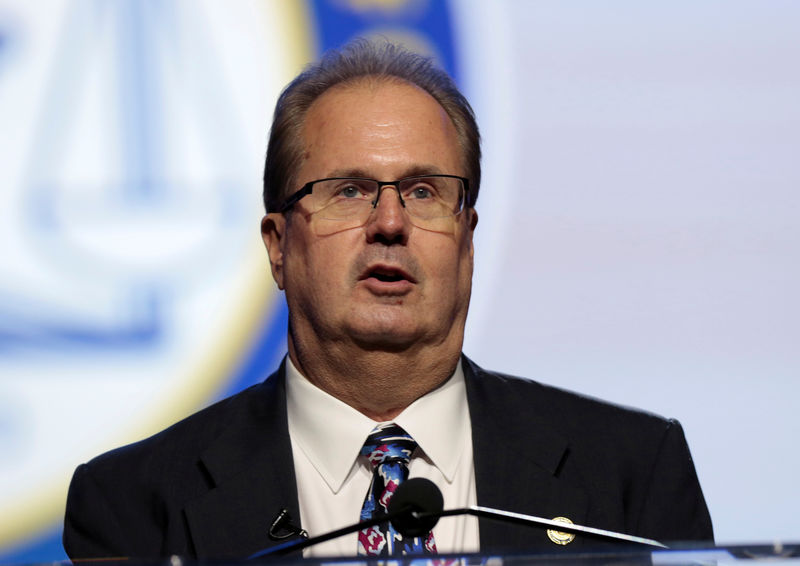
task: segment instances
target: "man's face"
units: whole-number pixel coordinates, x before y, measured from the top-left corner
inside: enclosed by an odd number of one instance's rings
[[[393,188],[387,188],[364,226],[339,230],[309,211],[308,197],[301,199],[287,215],[269,214],[263,225],[274,276],[280,288],[285,288],[294,342],[331,344],[350,342],[366,348],[396,350],[415,345],[447,345],[460,349],[470,294],[473,265],[472,235],[478,217],[469,208],[453,219],[452,230],[436,232],[414,226]],[[309,181],[330,177],[353,176],[391,181],[418,174],[465,174],[455,128],[443,108],[426,92],[409,84],[393,82],[365,83],[335,87],[318,98],[308,111],[303,132],[305,151],[297,176],[298,188]]]

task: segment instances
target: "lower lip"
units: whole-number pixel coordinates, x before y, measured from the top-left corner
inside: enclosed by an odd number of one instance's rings
[[[360,282],[371,292],[377,295],[404,295],[411,291],[414,284],[407,280],[389,281],[383,281],[373,277],[369,277]]]

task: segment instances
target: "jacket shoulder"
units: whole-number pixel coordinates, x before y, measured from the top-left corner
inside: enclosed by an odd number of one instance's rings
[[[559,429],[570,430],[589,428],[594,429],[602,423],[604,427],[623,427],[630,433],[630,427],[644,427],[643,432],[656,433],[675,425],[676,421],[648,411],[612,402],[526,378],[483,369],[470,360],[466,360],[475,379],[472,385],[477,397],[485,399],[491,404],[504,405],[511,408],[511,414],[524,418],[525,416],[546,422]]]
[[[487,425],[487,417],[477,417],[484,426],[499,434],[515,435],[531,452],[545,454],[538,459],[561,481],[583,491],[591,499],[592,523],[612,529],[664,541],[713,540],[711,522],[686,439],[679,422],[650,412],[613,403],[520,377],[485,370],[466,359],[465,374],[471,411],[489,411],[495,424]]]
[[[190,456],[199,456],[205,447],[233,428],[242,427],[252,427],[252,422],[270,417],[269,397],[277,387],[276,380],[272,375],[268,380],[250,387],[222,400],[216,402],[188,416],[157,433],[138,441],[106,452],[90,460],[87,465],[98,471],[105,468],[126,467],[142,467],[161,462],[163,467],[167,462],[177,466]],[[169,471],[162,468],[158,471],[162,474]],[[166,453],[170,458],[163,458]]]
[[[273,374],[266,381],[213,404],[147,438],[102,454],[77,468],[70,483],[65,516],[63,543],[71,558],[120,556],[153,557],[168,554],[194,555],[183,516],[185,505],[207,493],[220,480],[244,467],[257,454],[264,454],[263,443],[265,436],[276,439],[271,442],[282,446],[281,433],[287,436],[282,375]]]

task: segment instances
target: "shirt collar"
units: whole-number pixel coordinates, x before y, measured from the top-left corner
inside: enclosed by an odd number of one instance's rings
[[[288,424],[291,437],[334,493],[339,491],[353,468],[364,442],[377,423],[351,407],[315,386],[302,375],[287,356],[286,372]],[[460,360],[453,375],[441,386],[418,399],[393,420],[413,437],[426,457],[439,469],[448,481],[453,481],[464,446],[464,435],[468,435],[470,424],[463,370]]]
[[[454,373],[444,384],[415,401],[400,414],[394,421],[413,437],[426,456],[442,473],[448,482],[453,481],[463,451],[465,436],[471,435],[469,411],[467,402],[465,381],[460,359]]]

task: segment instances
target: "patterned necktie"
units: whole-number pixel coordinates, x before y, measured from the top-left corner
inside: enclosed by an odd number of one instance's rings
[[[360,518],[362,521],[385,515],[390,500],[397,486],[408,478],[409,473],[408,466],[412,453],[418,444],[397,424],[389,423],[377,426],[367,439],[361,451],[362,455],[367,457],[373,467],[373,478],[363,505]],[[360,531],[358,537],[358,554],[364,556],[393,556],[411,554],[436,554],[436,548],[432,531],[428,534],[424,541],[420,537],[404,540],[401,534],[397,533],[389,521]]]

